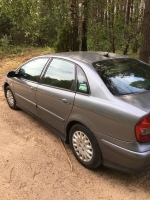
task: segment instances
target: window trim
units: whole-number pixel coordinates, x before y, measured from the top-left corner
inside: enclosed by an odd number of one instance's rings
[[[75,90],[77,94],[79,94],[89,96],[91,95],[91,92],[88,79],[86,74],[82,67],[80,67],[80,66],[76,64],[76,85]],[[87,81],[88,93],[79,92],[77,89],[77,69],[78,67],[82,70],[85,76]]]
[[[45,69],[50,61],[52,59],[48,57],[37,57],[33,59],[31,59],[29,60],[24,63],[19,67],[15,70],[15,74],[19,74],[20,69],[24,66],[30,62],[32,62],[32,61],[44,58],[47,58],[48,59],[43,68],[39,76],[39,78],[38,82],[31,80],[26,79],[22,77],[18,77],[20,76],[16,77],[18,78],[25,81],[30,82],[36,83],[39,84],[41,80],[42,75],[45,70]]]
[[[57,57],[51,57],[51,58],[47,64],[47,66],[46,66],[44,71],[41,77],[41,79],[40,84],[47,87],[50,87],[58,89],[72,92],[76,92],[75,88],[76,82],[76,64],[73,62],[69,60]],[[68,89],[64,88],[51,85],[45,84],[44,85],[43,80],[48,69],[50,65],[54,59],[61,60],[68,62],[74,65],[74,73],[75,71],[74,76],[74,80],[70,89]]]

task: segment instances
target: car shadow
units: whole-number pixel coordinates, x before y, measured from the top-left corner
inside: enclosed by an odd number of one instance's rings
[[[149,192],[150,190],[150,170],[139,173],[127,173],[113,169],[111,169],[103,166],[94,170],[93,173],[97,175],[95,176],[101,177],[101,176],[105,177],[106,180],[110,180],[115,182],[116,181],[118,182],[119,180],[119,184],[122,184],[122,186],[129,187],[134,187],[139,188],[139,189],[144,191],[145,192]]]

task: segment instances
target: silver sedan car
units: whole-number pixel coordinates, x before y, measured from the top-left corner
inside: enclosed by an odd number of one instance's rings
[[[87,168],[92,169],[102,165],[128,172],[136,172],[148,169],[150,168],[150,66],[142,61],[125,56],[110,53],[108,54],[100,52],[67,52],[65,53],[53,54],[36,57],[28,61],[14,71],[8,72],[3,78],[3,88],[9,107],[15,110],[20,108],[39,120],[50,128],[54,132],[59,135],[62,140],[70,144],[72,150],[75,156],[80,163]]]

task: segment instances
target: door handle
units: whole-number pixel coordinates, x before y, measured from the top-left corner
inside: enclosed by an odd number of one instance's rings
[[[62,102],[65,104],[70,104],[69,100],[67,99],[62,99]]]

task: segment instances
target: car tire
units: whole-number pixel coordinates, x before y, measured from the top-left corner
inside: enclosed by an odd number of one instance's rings
[[[7,100],[7,102],[10,108],[14,110],[17,110],[18,108],[16,105],[16,101],[12,92],[9,86],[7,86],[5,91],[5,95]]]
[[[71,148],[75,156],[80,163],[85,167],[89,169],[94,169],[101,165],[102,165],[102,154],[98,143],[95,137],[91,132],[91,131],[81,124],[75,124],[71,129],[69,135],[69,140]]]

